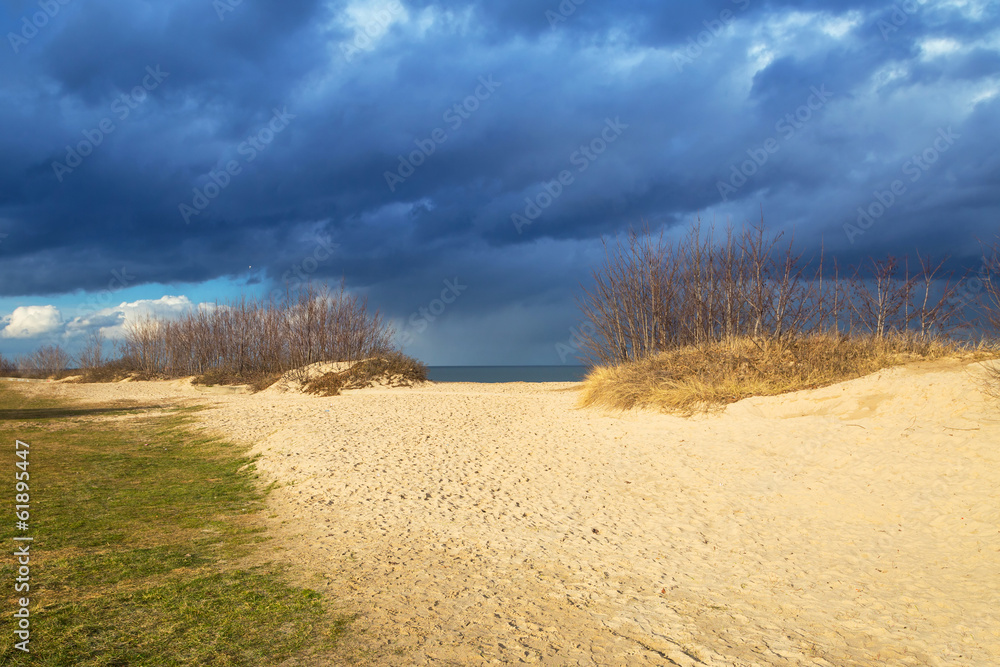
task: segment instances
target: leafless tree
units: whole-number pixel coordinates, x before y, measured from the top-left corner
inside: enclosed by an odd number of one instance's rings
[[[1000,334],[1000,237],[991,244],[982,243],[982,266],[979,277],[982,283],[982,292],[980,298],[979,308],[982,313],[985,324],[993,335]]]
[[[101,330],[97,328],[88,338],[79,355],[79,365],[82,370],[91,372],[100,367],[103,361],[103,349],[105,337]]]
[[[593,325],[580,335],[581,356],[600,365],[639,360],[657,352],[688,345],[699,346],[743,338],[783,345],[809,333],[863,333],[881,338],[893,335],[932,337],[952,328],[959,309],[954,305],[955,285],[950,274],[944,273],[944,264],[919,256],[921,271],[911,276],[908,262],[889,257],[854,268],[848,279],[843,280],[835,257],[831,275],[825,275],[826,260],[822,250],[817,260],[807,260],[795,248],[794,239],[783,240],[782,232],[769,232],[761,221],[738,230],[728,227],[719,242],[697,220],[677,242],[667,243],[662,232],[654,235],[646,228],[632,230],[614,241],[604,240],[604,260],[593,272],[592,286],[584,287],[579,302],[583,317]],[[1000,329],[1000,278],[989,283],[985,290],[996,314],[993,324]],[[1000,247],[993,248],[993,257],[1000,257]]]
[[[19,365],[21,374],[27,377],[46,378],[62,378],[72,362],[72,357],[58,345],[44,345],[31,354],[21,358]]]
[[[13,360],[7,358],[0,354],[0,376],[5,377],[15,377],[20,375],[17,363]]]
[[[136,371],[149,375],[160,374],[171,376],[212,374],[237,379],[280,373],[318,361],[340,361],[357,360],[392,350],[392,330],[378,312],[369,312],[365,298],[349,293],[343,283],[338,291],[310,284],[278,301],[244,297],[193,310],[174,320],[148,318],[127,325],[122,355]]]

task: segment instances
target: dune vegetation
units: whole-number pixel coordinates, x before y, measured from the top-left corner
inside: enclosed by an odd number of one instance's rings
[[[695,223],[681,240],[672,243],[643,229],[605,244],[605,260],[593,273],[593,285],[585,290],[579,304],[587,323],[579,347],[594,367],[584,382],[581,404],[623,409],[642,407],[686,413],[717,407],[754,395],[771,395],[832,384],[908,362],[954,356],[975,360],[998,356],[992,338],[1000,328],[1000,282],[991,279],[999,266],[1000,246],[984,247],[983,264],[977,276],[982,288],[971,302],[960,293],[963,276],[946,269],[946,260],[918,256],[916,262],[892,257],[873,259],[843,271],[837,263],[822,256],[806,260],[781,233],[769,233],[762,223],[738,229],[728,228],[721,240]],[[993,372],[1000,386],[1000,371]]]
[[[0,357],[0,375],[58,379],[74,373],[83,382],[107,382],[125,379],[162,379],[194,376],[196,385],[248,385],[254,390],[262,390],[277,381],[283,374],[321,362],[369,362],[345,383],[345,388],[361,386],[363,379],[371,384],[380,380],[376,370],[403,376],[410,382],[425,380],[427,370],[392,346],[393,330],[378,311],[370,311],[364,298],[348,293],[342,284],[339,290],[309,285],[279,301],[247,298],[201,306],[176,319],[149,317],[126,323],[124,338],[108,353],[106,340],[99,332],[92,335],[78,357],[77,368],[71,369],[74,359],[58,346],[45,346],[15,362]]]
[[[395,350],[368,359],[364,359],[341,371],[332,371],[307,379],[303,386],[304,392],[326,396],[339,395],[343,389],[358,389],[380,384],[388,386],[410,386],[427,380],[427,367],[422,363]]]

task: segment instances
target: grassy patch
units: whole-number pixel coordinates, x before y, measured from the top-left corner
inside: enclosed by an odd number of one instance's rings
[[[983,349],[969,350],[952,343],[896,337],[882,339],[855,337],[809,336],[780,345],[773,342],[758,342],[745,338],[698,347],[690,346],[662,353],[637,362],[593,369],[585,381],[581,401],[584,406],[597,405],[619,409],[646,407],[685,414],[719,407],[752,396],[766,396],[823,386],[864,376],[882,369],[910,362],[956,356],[982,360],[996,355]]]
[[[252,461],[240,447],[192,433],[190,410],[174,410],[163,416],[161,406],[104,406],[82,409],[48,400],[26,399],[11,389],[0,387],[0,441],[8,470],[1,490],[14,500],[14,438],[29,442],[30,532],[13,531],[13,515],[0,525],[0,540],[11,546],[15,535],[31,535],[31,656],[15,649],[11,612],[15,607],[15,568],[10,557],[2,560],[0,579],[6,587],[4,620],[0,636],[0,664],[75,665],[271,665],[292,657],[314,656],[331,650],[348,622],[335,614],[318,592],[290,586],[277,565],[244,566],[266,538],[258,515],[264,504]]]
[[[357,362],[345,371],[327,373],[307,382],[304,387],[305,392],[327,396],[335,396],[345,389],[360,389],[380,383],[395,387],[410,386],[427,380],[427,367],[422,363],[401,353],[395,352]]]
[[[986,377],[984,385],[984,391],[989,395],[995,399],[1000,399],[1000,362],[987,365],[986,369]]]

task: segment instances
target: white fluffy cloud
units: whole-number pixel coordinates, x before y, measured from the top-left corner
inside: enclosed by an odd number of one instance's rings
[[[158,299],[143,299],[132,302],[124,302],[116,306],[101,309],[73,319],[66,325],[68,335],[85,334],[98,328],[107,336],[111,338],[121,337],[127,324],[139,321],[148,316],[166,319],[175,318],[193,307],[192,302],[185,296],[176,296],[166,295]]]
[[[187,297],[166,295],[158,299],[141,299],[91,311],[64,321],[59,308],[53,305],[37,305],[17,307],[10,315],[0,318],[0,338],[15,339],[30,339],[45,336],[61,336],[68,341],[79,340],[93,332],[99,330],[108,338],[119,338],[123,336],[127,324],[139,321],[148,316],[172,320],[195,306]]]
[[[123,312],[126,322],[132,322],[150,316],[172,318],[177,316],[192,308],[193,304],[185,295],[175,296],[166,295],[157,300],[146,299],[123,303],[116,307],[108,310]]]
[[[62,327],[62,320],[60,312],[55,306],[49,305],[42,306],[25,306],[16,308],[11,315],[3,320],[8,323],[0,332],[0,336],[7,338],[30,338],[57,331]]]

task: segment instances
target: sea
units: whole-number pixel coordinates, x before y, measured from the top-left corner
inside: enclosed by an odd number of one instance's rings
[[[560,365],[556,366],[428,366],[428,379],[435,382],[463,382],[486,383],[523,382],[581,382],[590,368],[583,366]]]

